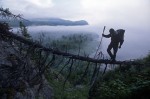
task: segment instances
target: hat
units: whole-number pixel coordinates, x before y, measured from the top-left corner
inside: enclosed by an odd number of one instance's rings
[[[114,32],[114,29],[112,28],[108,31],[110,32]]]

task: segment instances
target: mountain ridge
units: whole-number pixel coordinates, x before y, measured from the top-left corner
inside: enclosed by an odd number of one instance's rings
[[[23,20],[21,21],[25,24],[23,25],[30,26],[38,26],[42,25],[57,26],[76,26],[89,25],[87,21],[83,20],[81,20],[73,21],[60,18],[36,18],[32,19]],[[12,21],[7,22],[11,25],[10,26],[14,27],[18,27],[19,26],[19,22],[17,21],[12,20]],[[0,21],[4,21],[2,20],[0,20]]]

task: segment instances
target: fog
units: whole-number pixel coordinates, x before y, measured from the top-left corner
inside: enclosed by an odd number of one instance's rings
[[[129,29],[124,29],[126,30],[125,33],[124,44],[123,44],[121,49],[118,50],[117,56],[117,60],[127,60],[141,58],[145,57],[149,52],[150,48],[149,44],[150,42],[149,36],[148,35],[150,30],[149,29],[145,30],[143,30],[139,28],[138,29],[132,28],[127,28]],[[92,45],[93,48],[92,49],[96,50],[96,49],[101,38],[102,33],[103,29],[103,26],[92,26],[89,25],[85,26],[33,26],[27,27],[29,32],[33,37],[38,36],[39,33],[45,33],[45,37],[47,37],[51,36],[51,38],[57,39],[63,35],[75,34],[79,33],[84,34],[93,34],[95,42],[94,41],[95,45],[93,46],[93,44],[90,46],[89,45],[86,49],[90,48],[90,50]],[[103,38],[101,47],[101,51],[104,53],[105,57],[109,58],[106,49],[107,51],[107,47],[110,42],[110,39],[106,38]],[[110,33],[108,32],[110,28],[111,27],[106,27],[105,31],[105,35],[106,34]],[[93,53],[88,53],[91,54]],[[115,29],[117,29],[116,27]]]

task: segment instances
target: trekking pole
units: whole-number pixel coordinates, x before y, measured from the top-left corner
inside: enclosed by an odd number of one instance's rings
[[[94,58],[95,58],[100,47],[102,42],[103,36],[102,36],[98,47],[95,54]],[[102,34],[104,34],[105,29],[106,25],[105,27],[104,25],[103,32]]]

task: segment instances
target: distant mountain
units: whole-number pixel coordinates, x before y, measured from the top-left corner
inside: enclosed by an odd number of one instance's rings
[[[34,24],[32,25],[49,25],[53,26],[60,25],[68,26],[81,25],[88,25],[88,22],[84,20],[74,21],[67,20],[58,18],[49,18],[45,19],[34,19],[30,21]]]
[[[30,26],[35,25],[37,26],[42,25],[57,26],[71,26],[84,25],[88,25],[88,22],[84,20],[75,21],[67,20],[59,18],[44,18],[46,19],[42,18],[44,19],[38,18],[34,19],[31,19],[28,21],[25,20],[23,21],[26,26]],[[19,23],[16,21],[11,21],[9,22],[11,26],[16,26],[14,27],[19,26]]]

